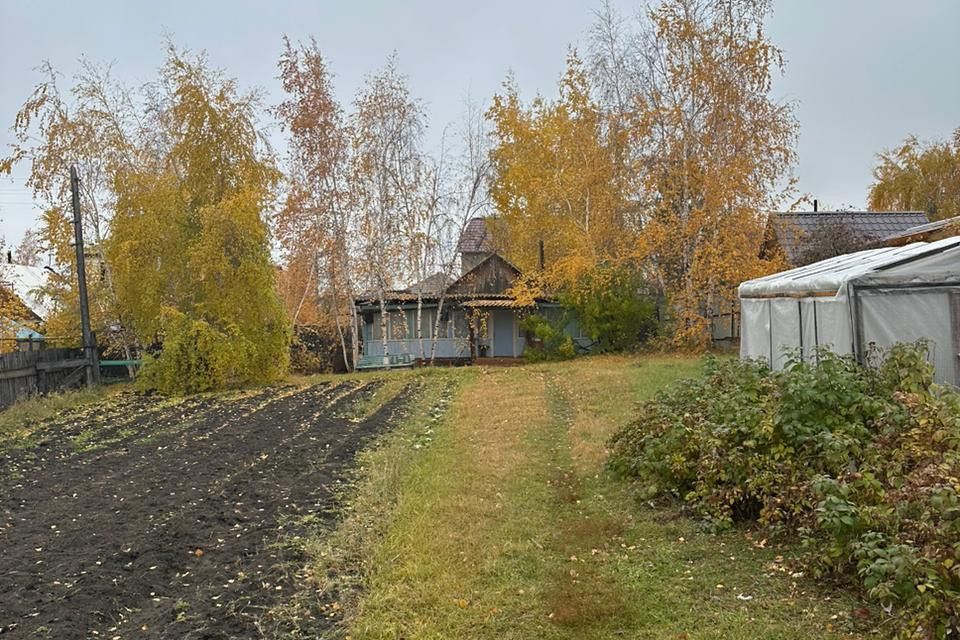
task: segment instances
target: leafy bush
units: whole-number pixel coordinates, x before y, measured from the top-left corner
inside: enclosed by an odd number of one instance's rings
[[[655,298],[641,294],[647,283],[638,271],[624,268],[601,268],[583,277],[576,285],[565,292],[561,297],[564,304],[576,312],[585,335],[594,340],[598,351],[620,351],[634,348],[656,333],[657,325],[657,311]]]
[[[163,350],[156,356],[147,356],[137,380],[138,388],[176,395],[222,389],[275,380],[285,371],[288,361],[286,351],[277,348],[277,342],[282,348],[288,340],[286,332],[264,329],[260,341],[256,342],[246,337],[236,326],[218,327],[205,320],[194,318],[168,307],[163,314]]]
[[[576,356],[576,349],[571,337],[564,333],[564,327],[566,323],[566,316],[562,315],[553,322],[541,315],[529,315],[521,321],[521,329],[532,335],[537,346],[533,347],[529,346],[524,350],[523,356],[527,362],[536,362],[566,360]]]
[[[813,571],[856,580],[870,599],[895,612],[903,638],[943,638],[960,630],[960,394],[934,385],[925,342],[896,346],[867,367],[825,351],[818,353],[818,365],[794,359],[784,371],[772,372],[762,362],[709,360],[704,377],[674,386],[641,407],[639,417],[613,437],[611,466],[636,480],[646,498],[669,493],[683,500],[715,527],[727,527],[738,521],[754,522],[773,533],[798,532],[810,551],[807,561]]]

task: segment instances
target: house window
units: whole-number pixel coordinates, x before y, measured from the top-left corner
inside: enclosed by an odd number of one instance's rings
[[[467,321],[465,315],[462,311],[457,311],[452,314],[453,320],[454,338],[467,338],[469,335],[469,331]]]
[[[400,309],[395,311],[390,311],[388,317],[389,321],[388,332],[390,339],[395,340],[402,340],[407,338],[409,330],[409,326],[407,322],[407,315]]]
[[[421,314],[421,334],[424,339],[428,339],[431,338],[433,330],[433,325],[435,314],[433,310],[429,309],[422,309]]]

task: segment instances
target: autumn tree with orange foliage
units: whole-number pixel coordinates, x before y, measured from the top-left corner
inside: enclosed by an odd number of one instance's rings
[[[744,280],[777,270],[781,266],[758,257],[767,215],[793,192],[792,168],[797,125],[790,104],[775,101],[771,96],[772,73],[783,69],[782,53],[766,36],[763,23],[770,10],[767,0],[666,0],[645,13],[632,31],[607,8],[594,31],[593,68],[604,71],[598,76],[602,95],[619,97],[627,111],[615,116],[629,130],[633,168],[644,221],[636,253],[649,264],[673,311],[673,344],[701,348],[708,342],[710,312],[729,309],[735,300],[735,287]]]
[[[499,215],[491,227],[500,247],[529,276],[518,292],[529,301],[546,291],[566,293],[568,297],[596,296],[582,289],[639,278],[668,302],[672,314],[670,333],[674,346],[703,348],[708,340],[711,313],[726,310],[735,302],[735,287],[743,280],[776,270],[781,264],[759,258],[767,214],[791,194],[796,125],[790,104],[778,103],[770,97],[773,71],[782,69],[781,52],[767,39],[762,26],[770,8],[765,0],[666,0],[641,15],[637,24],[629,24],[605,4],[591,33],[588,65],[572,50],[556,101],[537,96],[529,107],[522,104],[518,88],[509,81],[487,114],[494,126],[492,197]],[[544,242],[546,266],[540,271],[538,245]]]
[[[287,176],[288,190],[284,203],[276,218],[275,232],[284,251],[284,268],[280,280],[280,288],[288,313],[295,324],[319,325],[336,331],[345,362],[356,363],[358,356],[358,321],[354,304],[355,254],[351,251],[352,233],[356,225],[356,212],[351,201],[349,179],[351,132],[341,107],[334,98],[331,73],[315,41],[294,47],[285,37],[284,50],[279,62],[281,82],[287,97],[275,110],[283,126],[289,131]]]

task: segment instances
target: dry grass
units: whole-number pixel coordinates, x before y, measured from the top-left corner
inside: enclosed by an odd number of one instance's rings
[[[698,370],[698,361],[684,358],[595,357],[565,363],[505,369],[475,368],[444,373],[461,386],[450,409],[433,423],[430,441],[418,441],[415,434],[424,433],[423,415],[437,416],[430,408],[396,432],[376,451],[363,457],[365,479],[333,546],[350,550],[340,570],[359,565],[362,597],[347,608],[345,632],[353,639],[488,638],[499,640],[599,638],[782,639],[853,637],[848,612],[857,605],[840,593],[827,598],[810,581],[790,580],[785,550],[758,548],[742,534],[708,535],[674,510],[638,507],[628,487],[605,471],[606,443],[616,428],[631,418],[635,404],[666,384]],[[319,563],[314,573],[326,575],[328,565]],[[328,546],[323,553],[337,555],[337,550]]]

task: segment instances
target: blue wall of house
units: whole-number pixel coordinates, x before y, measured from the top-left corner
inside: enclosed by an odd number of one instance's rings
[[[469,332],[464,311],[460,308],[445,312],[449,317],[441,325],[438,336],[432,336],[435,325],[436,309],[432,307],[422,309],[421,318],[424,356],[428,358],[436,342],[436,358],[461,359],[470,358]],[[520,326],[521,320],[513,309],[493,309],[486,327],[486,334],[477,336],[481,353],[487,356],[508,357],[521,357],[526,346],[526,337]],[[414,357],[420,357],[420,348],[416,330],[416,308],[388,311],[387,333],[388,337],[387,346],[390,354],[409,354]],[[369,321],[362,324],[363,356],[383,356],[379,311],[368,311],[363,315]],[[579,323],[576,318],[571,318],[566,325],[563,332],[583,346],[591,342],[582,335]],[[552,320],[558,320],[562,311],[557,305],[541,309],[539,313]]]

